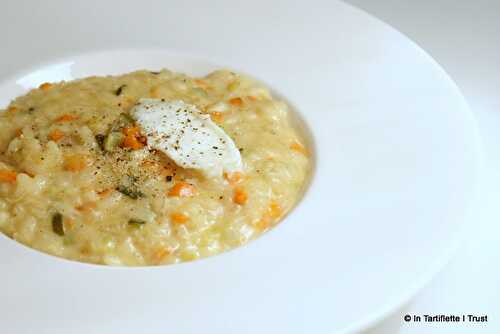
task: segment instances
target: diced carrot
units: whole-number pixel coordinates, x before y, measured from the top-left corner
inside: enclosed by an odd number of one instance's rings
[[[12,113],[14,113],[20,110],[16,107],[14,106],[12,106],[8,108],[7,111],[7,112]]]
[[[277,202],[274,201],[270,203],[270,204],[266,211],[261,218],[254,226],[257,230],[262,231],[263,231],[269,228],[274,220],[280,217],[283,213],[283,211],[281,207]]]
[[[170,254],[170,250],[168,248],[165,247],[161,248],[160,248],[155,251],[152,256],[154,262],[157,263],[158,263],[165,259],[164,258]]]
[[[259,99],[255,96],[251,95],[246,97],[248,98],[248,99],[252,101],[256,101]]]
[[[274,219],[279,218],[282,214],[283,211],[280,205],[276,202],[271,202],[271,203],[268,209],[269,216]]]
[[[229,103],[234,106],[241,106],[243,104],[243,100],[239,97],[235,97],[237,98],[233,98],[229,100]]]
[[[65,160],[64,169],[68,171],[74,172],[78,172],[84,170],[87,166],[87,162],[85,157],[81,155],[74,155],[67,157]]]
[[[15,183],[17,179],[17,173],[13,171],[5,170],[0,170],[0,182],[2,182]]]
[[[168,196],[173,197],[190,197],[195,195],[196,193],[196,188],[192,185],[186,182],[182,181],[181,181],[179,182],[178,182],[172,187],[168,193]]]
[[[254,226],[257,230],[261,232],[269,228],[270,226],[270,222],[268,217],[266,216],[265,216],[255,224],[254,225]]]
[[[296,151],[305,155],[309,154],[308,153],[307,149],[301,144],[295,141],[290,144],[290,148],[295,151]]]
[[[20,137],[23,133],[23,132],[22,128],[19,128],[15,130],[15,137]]]
[[[65,114],[56,119],[56,122],[70,122],[79,119],[79,116],[70,114]]]
[[[102,198],[108,197],[114,190],[115,189],[110,188],[109,189],[105,189],[101,191],[100,190],[97,194]]]
[[[65,136],[64,132],[58,129],[54,129],[56,130],[51,131],[48,136],[49,139],[55,142],[59,141],[61,139]]]
[[[177,224],[185,224],[188,220],[189,222],[189,217],[181,213],[172,213],[170,216],[172,223]]]
[[[126,136],[138,136],[140,135],[140,131],[139,127],[135,126],[131,127],[126,127],[122,129],[122,133]]]
[[[51,88],[53,85],[53,84],[47,82],[43,83],[38,87],[43,90],[47,90]]]
[[[234,192],[233,200],[236,204],[243,205],[247,202],[248,196],[246,192],[241,188],[236,188]]]
[[[97,203],[93,201],[89,201],[91,202],[87,202],[75,208],[79,211],[87,212],[88,211],[97,207]]]
[[[138,139],[137,137],[133,136],[126,136],[122,143],[122,147],[125,148],[129,148],[133,150],[137,150],[143,148],[144,146]]]
[[[145,138],[143,138],[140,134],[140,129],[137,127],[127,127],[122,129],[122,133],[125,135],[125,139],[123,141],[121,146],[125,148],[129,148],[133,150],[142,149],[145,145]]]
[[[234,172],[232,173],[224,173],[224,178],[232,185],[234,185],[238,183],[243,180],[243,173],[239,172]]]
[[[209,114],[212,120],[218,123],[222,122],[224,120],[224,116],[222,112],[213,112]]]

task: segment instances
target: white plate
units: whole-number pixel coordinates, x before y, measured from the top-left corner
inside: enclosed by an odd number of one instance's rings
[[[332,333],[361,329],[408,300],[444,264],[455,244],[475,187],[478,157],[475,124],[457,87],[431,58],[402,35],[369,16],[338,2],[233,1],[176,3],[129,1],[114,2],[92,1],[6,2],[0,12],[0,30],[3,36],[0,95],[1,104],[40,82],[96,74],[117,73],[137,68],[169,68],[195,74],[208,71],[218,64],[254,74],[290,101],[312,132],[317,162],[312,183],[303,201],[279,227],[247,246],[213,258],[180,265],[138,269],[105,267],[76,263],[47,256],[20,245],[4,236],[0,237],[0,322],[3,333],[179,333]],[[91,53],[92,51],[122,48],[130,51]]]

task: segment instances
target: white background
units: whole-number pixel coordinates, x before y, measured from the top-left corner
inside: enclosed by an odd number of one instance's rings
[[[500,333],[500,228],[500,0],[347,0],[346,2],[363,9],[391,25],[416,42],[441,64],[461,89],[476,116],[483,141],[485,169],[483,173],[485,184],[481,197],[481,209],[469,228],[468,238],[450,264],[407,306],[368,332],[372,334],[457,333]],[[439,324],[419,323],[405,323],[402,319],[405,314],[467,314],[488,315],[488,324],[443,323]]]

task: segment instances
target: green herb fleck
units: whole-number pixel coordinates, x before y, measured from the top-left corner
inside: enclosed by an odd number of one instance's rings
[[[66,235],[63,240],[63,244],[66,246],[70,246],[70,245],[74,244],[75,241],[73,236],[69,235]]]
[[[196,87],[198,88],[193,88],[191,92],[195,95],[201,98],[205,98],[208,97],[208,94],[204,89],[200,88]]]
[[[121,113],[120,116],[121,117],[123,122],[127,125],[133,124],[135,122],[134,118],[132,118],[129,114],[125,112],[126,113]]]
[[[125,195],[133,199],[137,199],[146,196],[140,191],[135,189],[129,188],[121,185],[117,187],[116,190]]]
[[[105,150],[104,145],[104,141],[105,143],[106,136],[102,134],[99,134],[95,136],[96,141],[101,150],[103,151]]]
[[[135,120],[128,113],[124,112],[119,114],[117,118],[113,123],[109,131],[109,132],[113,132],[116,131],[121,132],[123,127],[128,127],[134,124]]]
[[[115,92],[115,95],[118,96],[120,96],[121,95],[123,90],[127,85],[123,84],[125,85],[121,85]]]
[[[63,221],[63,217],[61,213],[57,212],[53,214],[52,219],[52,228],[53,232],[61,236],[64,236],[65,232],[64,231]]]
[[[103,142],[103,150],[109,152],[111,152],[116,148],[123,142],[124,136],[122,133],[118,132],[111,132],[110,134],[106,136]]]
[[[135,219],[129,219],[128,224],[131,226],[137,227],[141,227],[143,225],[147,223],[143,220]]]

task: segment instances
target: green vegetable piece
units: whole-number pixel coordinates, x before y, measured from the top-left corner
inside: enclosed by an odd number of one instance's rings
[[[114,150],[116,148],[123,142],[124,136],[122,133],[118,132],[112,132],[104,139],[104,143],[103,143],[105,151],[110,152]]]
[[[97,134],[95,137],[97,143],[101,150],[104,151],[104,144],[106,137],[105,135],[101,134]]]
[[[142,192],[136,189],[129,188],[121,185],[117,187],[116,190],[125,195],[133,199],[137,199],[145,196]]]
[[[129,127],[133,125],[135,121],[128,113],[124,112],[119,114],[118,117],[113,123],[109,132],[121,132],[121,129],[125,127]]]
[[[201,98],[205,98],[208,97],[208,94],[204,89],[200,88],[196,87],[198,88],[193,88],[191,92],[195,95]]]
[[[63,223],[63,217],[61,213],[57,212],[53,214],[52,219],[52,231],[60,236],[64,236],[65,233]]]
[[[121,113],[120,116],[120,121],[124,123],[125,126],[131,125],[135,123],[135,120],[127,113]]]
[[[74,239],[71,235],[66,235],[63,240],[63,243],[66,247],[67,246],[74,244],[75,240]]]
[[[137,227],[141,227],[143,225],[147,223],[143,220],[135,219],[129,219],[128,224],[131,226]]]
[[[123,90],[127,85],[123,84],[125,85],[121,85],[115,92],[115,95],[118,96],[122,94]]]

